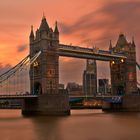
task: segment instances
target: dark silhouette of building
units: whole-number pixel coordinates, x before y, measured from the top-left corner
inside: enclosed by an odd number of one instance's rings
[[[65,85],[63,84],[59,84],[59,90],[62,89],[66,88],[65,87]]]
[[[99,86],[99,93],[104,94],[108,94],[110,92],[109,83],[109,79],[100,79],[98,80]]]
[[[112,90],[112,94],[117,95],[119,95],[133,93],[137,92],[137,85],[136,68],[136,48],[134,40],[134,37],[131,42],[128,42],[124,34],[120,34],[117,42],[114,48],[113,46],[112,48],[112,44],[110,40],[110,44],[109,49],[111,53],[116,53],[114,52],[125,54],[127,58],[125,59],[121,59],[118,61],[111,61],[110,64],[111,78]]]
[[[97,91],[97,73],[96,62],[97,61],[93,60],[88,59],[87,62],[86,69],[83,74],[83,88],[84,94],[89,95],[96,95]]]
[[[66,87],[66,89],[69,95],[82,95],[83,93],[83,89],[82,91],[83,87],[83,86],[78,84],[74,82],[69,82]]]

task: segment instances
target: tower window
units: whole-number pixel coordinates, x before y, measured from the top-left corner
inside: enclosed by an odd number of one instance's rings
[[[47,73],[50,77],[51,76],[55,74],[55,69],[49,69]]]
[[[50,89],[55,89],[56,85],[55,84],[55,80],[53,78],[52,80],[48,80],[47,83],[47,88]]]
[[[129,81],[135,80],[134,79],[134,77],[133,72],[130,72],[129,75]]]

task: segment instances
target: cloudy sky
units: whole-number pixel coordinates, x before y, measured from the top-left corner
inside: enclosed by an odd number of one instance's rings
[[[111,39],[114,46],[120,33],[124,33],[126,36],[128,41],[131,41],[133,35],[135,38],[135,42],[137,46],[137,60],[140,64],[140,38],[139,40],[140,32],[140,0],[26,0],[22,1],[16,0],[5,0],[0,2],[0,72],[4,71],[9,68],[13,66],[17,63],[24,57],[28,54],[29,50],[29,45],[28,38],[30,31],[30,26],[34,25],[35,30],[39,25],[44,11],[47,20],[50,26],[53,27],[56,20],[58,21],[60,33],[60,42],[66,44],[72,44],[81,46],[90,47],[94,44],[101,49],[108,49],[109,43]],[[85,67],[85,60],[76,59],[70,58],[60,58],[60,83],[66,83],[69,81],[74,81],[82,84],[82,74]],[[98,77],[109,77],[109,67],[108,63],[102,62],[98,62]],[[140,83],[140,72],[137,72],[139,76],[138,80]]]

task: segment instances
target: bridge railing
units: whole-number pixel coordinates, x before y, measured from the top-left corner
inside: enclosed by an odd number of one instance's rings
[[[111,51],[99,50],[100,49],[93,47],[95,48],[87,48],[76,46],[74,46],[61,44],[60,43],[59,50],[63,50],[72,51],[78,52],[78,51],[82,53],[88,53],[101,55],[108,56],[126,58],[126,56],[124,54],[120,53],[116,53]]]

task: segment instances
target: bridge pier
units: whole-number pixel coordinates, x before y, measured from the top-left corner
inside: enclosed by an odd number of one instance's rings
[[[113,103],[111,103],[103,102],[102,110],[104,111],[108,111],[111,112],[109,111],[116,112],[140,112],[140,95],[134,95],[130,94],[132,95],[127,94],[129,95],[124,95],[123,98],[123,102],[119,104]]]
[[[123,102],[122,107],[124,111],[139,112],[140,112],[140,95],[125,95],[123,98]]]
[[[23,101],[22,110],[22,114],[25,115],[34,115],[32,116],[37,115],[70,115],[70,108],[68,99],[68,95],[66,94],[62,94],[62,93],[60,94],[43,94],[38,96],[40,97],[33,99],[24,99]]]
[[[122,104],[121,103],[117,104],[119,103],[110,103],[103,101],[102,110],[106,112],[118,112],[122,110]]]

